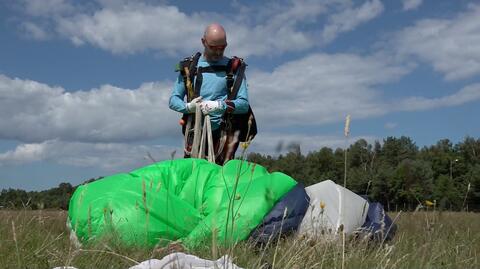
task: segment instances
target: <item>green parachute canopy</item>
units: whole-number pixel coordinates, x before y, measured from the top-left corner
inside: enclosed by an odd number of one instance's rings
[[[209,245],[214,237],[220,244],[228,244],[246,239],[252,230],[259,225],[264,217],[281,197],[288,192],[296,185],[296,181],[281,172],[268,173],[264,167],[244,161],[236,160],[229,161],[224,167],[199,159],[180,159],[155,163],[128,173],[113,175],[94,182],[79,186],[71,198],[69,206],[69,220],[72,229],[80,240],[84,242],[93,239],[98,239],[112,234],[128,245],[153,246],[167,243],[172,240],[180,240],[188,247],[196,247],[205,243]]]

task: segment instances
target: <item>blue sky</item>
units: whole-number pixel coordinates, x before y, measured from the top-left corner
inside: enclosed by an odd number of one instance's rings
[[[304,153],[324,147],[342,147],[362,137],[373,143],[388,136],[409,136],[420,146],[435,144],[440,139],[447,138],[456,143],[468,136],[478,137],[480,107],[480,5],[477,1],[421,0],[387,1],[375,0],[353,1],[346,0],[250,1],[151,1],[105,0],[87,1],[51,0],[1,1],[0,11],[0,188],[47,189],[63,182],[80,183],[87,179],[126,171],[151,163],[148,153],[156,160],[169,159],[174,150],[176,159],[182,155],[182,140],[178,124],[179,114],[168,109],[168,100],[176,74],[173,70],[178,60],[202,49],[200,39],[206,24],[219,21],[226,27],[229,45],[225,54],[243,57],[249,65],[247,72],[250,102],[258,120],[259,132],[249,151],[273,154],[279,143],[299,142]],[[343,138],[344,119],[349,113],[352,117],[350,138]]]

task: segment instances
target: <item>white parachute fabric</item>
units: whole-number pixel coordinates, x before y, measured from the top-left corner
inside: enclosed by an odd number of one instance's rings
[[[180,268],[191,269],[243,269],[233,263],[230,257],[227,255],[222,256],[220,259],[214,261],[210,260],[203,259],[193,255],[189,255],[181,252],[176,252],[166,256],[160,260],[154,259],[147,260],[137,265],[131,267],[128,269],[176,269]]]
[[[308,236],[306,237],[332,239],[341,234],[342,230],[347,234],[351,234],[361,227],[364,223],[368,212],[369,204],[367,200],[347,189],[337,184],[330,180],[328,180],[306,187],[305,189],[310,198],[310,205],[299,227],[298,234]]]
[[[203,259],[193,255],[189,255],[182,252],[176,252],[168,255],[164,257],[160,260],[156,259],[150,259],[128,268],[131,269],[198,269],[244,269],[237,266],[227,254],[223,256],[217,260],[213,261],[211,260]],[[77,269],[77,268],[70,266],[59,266],[52,269]]]

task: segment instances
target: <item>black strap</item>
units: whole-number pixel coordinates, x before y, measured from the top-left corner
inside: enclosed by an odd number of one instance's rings
[[[234,81],[234,71],[232,67],[233,62],[235,58],[235,56],[228,61],[226,68],[227,70],[226,78],[226,82],[227,90],[230,92],[232,88]]]
[[[224,116],[227,123],[226,130],[227,128],[227,133],[234,133],[238,131],[238,140],[241,142],[251,141],[255,137],[257,133],[257,126],[254,114],[250,106],[249,106],[247,114],[240,114],[226,113]],[[241,59],[237,58],[240,62],[240,66],[238,66],[236,72],[234,80],[232,84],[231,90],[228,96],[228,100],[232,100],[236,99],[241,85],[245,77],[245,72],[247,64]],[[234,68],[230,68],[230,73],[233,77]],[[227,84],[228,82],[228,73],[227,75]]]
[[[247,65],[242,61],[241,60],[241,64],[236,73],[235,79],[233,85],[232,91],[230,93],[228,97],[229,100],[233,100],[236,99],[239,89],[242,83],[245,76],[245,70]]]
[[[223,65],[211,65],[213,66],[202,67],[198,67],[197,71],[197,75],[199,73],[209,73],[226,72],[227,70],[227,66]]]
[[[190,78],[192,83],[193,83],[196,75],[197,77],[196,71],[199,59],[201,55],[200,51],[199,53],[198,51],[194,56],[192,61],[189,67]],[[196,84],[194,90],[194,95],[192,98],[192,99],[198,97],[199,95],[199,91],[197,92],[196,88]]]
[[[196,52],[191,61],[189,67],[190,78],[192,82],[196,74],[196,70],[201,53],[200,52]]]
[[[195,97],[198,97],[200,95],[200,91],[203,80],[203,74],[202,72],[198,72],[197,77],[196,75],[195,85],[194,89]]]
[[[187,76],[184,68],[188,68],[189,72],[189,78],[192,84],[196,75],[196,68],[199,59],[202,53],[198,52],[196,53],[190,57],[188,57],[181,61],[180,62],[176,70],[176,71],[180,71],[181,75],[182,75],[185,87],[186,90],[187,88]],[[188,90],[187,92],[187,99],[190,100],[198,96],[188,96]]]

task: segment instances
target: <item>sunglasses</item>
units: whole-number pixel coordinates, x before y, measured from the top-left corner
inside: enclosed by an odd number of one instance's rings
[[[206,40],[204,42],[207,47],[211,50],[225,50],[225,49],[227,45],[228,44],[222,45],[212,45],[208,44]]]

